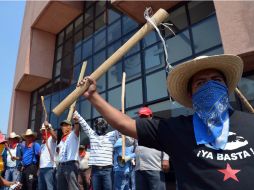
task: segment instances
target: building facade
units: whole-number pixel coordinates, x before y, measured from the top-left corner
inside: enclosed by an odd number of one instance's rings
[[[202,55],[227,54],[233,54],[241,56],[244,61],[244,77],[240,82],[239,87],[249,100],[254,105],[254,62],[254,23],[253,19],[254,13],[254,2],[223,2],[215,1],[193,2],[139,1],[114,1],[89,1],[81,2],[75,1],[71,2],[65,1],[27,1],[16,68],[9,120],[9,132],[14,131],[21,134],[28,128],[38,131],[44,119],[40,97],[44,95],[49,121],[55,128],[59,128],[59,123],[67,117],[68,109],[59,118],[53,114],[52,109],[57,105],[71,92],[75,89],[82,63],[87,60],[87,68],[84,75],[88,76],[130,38],[145,22],[143,16],[145,7],[152,7],[154,12],[160,7],[166,9],[170,15],[168,22],[173,24],[172,28],[176,35],[172,33],[161,25],[160,30],[166,41],[170,64],[175,65]],[[166,87],[166,80],[167,74],[164,51],[160,39],[154,30],[132,48],[122,59],[97,81],[97,87],[100,94],[110,103],[117,108],[121,110],[121,90],[122,72],[126,71],[126,113],[132,117],[136,116],[137,110],[144,105],[151,107],[157,117],[167,117],[182,114],[190,114],[191,110],[186,109],[169,98],[169,94]],[[101,116],[84,97],[79,97],[76,108],[92,127],[94,119]],[[231,101],[236,109],[245,110],[238,98],[232,94]]]

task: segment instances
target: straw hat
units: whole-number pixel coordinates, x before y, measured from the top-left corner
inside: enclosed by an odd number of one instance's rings
[[[40,131],[45,130],[46,130],[46,128],[43,122],[41,129],[40,127]],[[49,122],[49,128],[52,128],[52,126]]]
[[[27,129],[26,131],[22,136],[25,140],[27,136],[34,136],[35,139],[37,135],[38,134],[34,132],[30,129]]]
[[[12,139],[16,138],[21,139],[21,137],[14,132],[11,132],[8,138],[8,139]]]
[[[202,70],[209,69],[214,69],[218,70],[224,74],[229,92],[232,93],[236,87],[242,75],[243,69],[243,62],[241,58],[237,56],[233,55],[216,55],[214,56],[201,56],[194,59],[190,61],[185,62],[176,66],[169,74],[167,79],[167,83],[169,94],[170,92],[171,97],[181,104],[186,107],[192,108],[192,100],[188,95],[188,91],[187,87],[189,81],[193,75]]]

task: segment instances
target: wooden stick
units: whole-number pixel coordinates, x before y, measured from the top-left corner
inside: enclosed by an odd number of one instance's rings
[[[48,115],[47,117],[47,112],[44,100],[44,96],[41,96],[41,101],[44,112],[44,121],[47,121]]]
[[[253,108],[247,99],[237,87],[235,90],[236,95],[240,98],[241,101],[249,112],[252,113],[254,113],[254,109]]]
[[[126,74],[127,73],[123,72],[122,81],[122,88],[121,101],[122,109],[122,113],[125,113],[125,88]],[[126,159],[125,158],[125,143],[126,139],[125,135],[122,135],[122,160]]]
[[[111,56],[102,64],[101,64],[99,68],[93,72],[90,76],[92,79],[97,80],[115,64],[134,46],[147,34],[155,28],[149,23],[147,23],[138,31],[122,46]],[[85,82],[85,84],[76,88],[72,93],[67,96],[64,100],[53,109],[53,113],[54,113],[58,116],[66,109],[80,96],[87,90],[89,86],[89,82]],[[153,16],[152,18],[155,22],[157,26],[158,25],[168,18],[169,14],[164,9],[159,9]]]
[[[87,61],[84,61],[82,65],[82,66],[78,80],[78,83],[83,79],[85,74],[87,63]],[[73,113],[75,109],[76,103],[76,101],[74,101],[70,107],[69,110],[67,118],[68,121],[71,121]]]

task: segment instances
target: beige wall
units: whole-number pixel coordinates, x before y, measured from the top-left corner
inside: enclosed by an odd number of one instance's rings
[[[83,12],[83,2],[73,1],[68,2],[66,1],[47,1],[27,1],[24,15],[21,35],[15,73],[9,118],[9,124],[8,133],[14,131],[18,133],[22,133],[27,129],[28,125],[31,92],[47,82],[52,78],[53,65],[56,34],[60,31],[75,18]]]

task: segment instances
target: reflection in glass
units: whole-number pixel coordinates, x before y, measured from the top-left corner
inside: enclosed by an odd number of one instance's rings
[[[91,6],[89,9],[85,10],[84,14],[85,16],[85,24],[86,24],[93,20],[94,6]]]
[[[73,31],[73,24],[71,24],[66,28],[65,33],[65,39],[67,39],[71,37],[72,37]]]
[[[94,70],[95,70],[104,62],[106,58],[106,53],[104,49],[103,51],[102,51],[98,53],[94,56]],[[106,76],[104,73],[101,78],[98,80],[97,81],[97,90],[100,92],[105,90],[106,86]]]
[[[33,107],[32,105],[31,118],[32,120],[35,119],[36,105],[34,105]]]
[[[105,9],[105,5],[106,1],[100,1],[96,2],[95,8],[96,10],[96,16],[97,16],[102,13]]]
[[[35,121],[34,120],[30,122],[30,130],[31,128],[34,132],[35,131],[35,127],[34,129],[35,125]]]
[[[141,75],[141,58],[139,53],[132,56],[128,58],[129,59],[124,60],[124,64],[126,75],[126,80],[129,80],[133,78]]]
[[[57,57],[56,55],[57,59],[58,60],[62,58],[62,55],[63,47],[61,46],[57,48]]]
[[[96,19],[95,22],[95,31],[99,30],[101,28],[106,25],[106,14],[105,13],[103,14]]]
[[[85,40],[90,37],[93,33],[94,30],[93,29],[94,23],[92,22],[90,23],[84,27],[84,40]]]
[[[60,75],[61,67],[61,63],[63,62],[59,61],[55,64],[55,71],[54,75],[55,77],[59,75]]]
[[[117,88],[109,91],[108,92],[108,102],[113,106],[119,110],[121,110],[121,92],[122,88],[120,87]]]
[[[63,31],[58,35],[57,40],[57,46],[58,46],[63,43],[64,39],[64,31]]]
[[[153,74],[146,76],[146,81],[147,97],[147,101],[152,101],[157,99],[166,97],[168,96],[167,92],[166,79],[166,74],[165,70],[160,70],[162,71],[157,72],[154,74]]]
[[[86,119],[90,119],[91,117],[91,105],[89,101],[85,100],[86,101],[83,101],[79,103],[80,107],[80,113],[83,118],[84,116],[85,121]]]
[[[63,54],[64,56],[70,53],[72,53],[73,47],[73,39],[72,38],[70,39],[66,41],[65,41],[63,50]]]
[[[123,34],[126,34],[131,31],[138,27],[138,23],[134,21],[134,20],[127,16],[124,16],[123,19]]]
[[[213,1],[206,1],[204,2],[200,1],[196,1],[194,2],[190,2],[188,5],[189,12],[190,14],[191,24],[193,24],[199,21],[204,19],[209,16],[215,12],[214,4]]]
[[[128,57],[128,56],[133,54],[139,51],[140,51],[140,42],[138,42],[135,46],[130,49],[124,56],[124,57]],[[129,34],[123,38],[123,44],[129,40],[134,34],[134,32],[130,34]]]
[[[143,48],[144,48],[151,45],[156,42],[160,40],[159,36],[158,35],[155,31],[150,32],[147,36],[146,34],[145,39],[144,37],[142,41],[143,43]]]
[[[108,28],[108,44],[116,40],[121,37],[121,24],[120,20],[110,26]]]
[[[126,84],[126,108],[131,107],[136,105],[144,103],[143,102],[143,98],[142,87],[142,83],[140,79],[133,82],[129,83]]]
[[[154,70],[159,68],[165,66],[164,55],[164,50],[161,44],[162,43],[159,43],[146,50],[145,51],[144,55],[145,61],[145,66],[146,72]]]
[[[216,16],[214,16],[207,19],[192,27],[193,38],[194,42],[195,52],[197,53],[204,50],[216,45],[218,45],[221,43],[221,39],[217,21]]]
[[[81,15],[74,23],[75,31],[76,31],[80,30],[83,26],[83,15]]]
[[[78,65],[74,67],[73,71],[72,84],[75,83],[79,82],[78,81],[78,80],[80,73],[82,64],[78,64]]]
[[[105,47],[106,43],[106,30],[103,30],[99,32],[99,34],[98,32],[94,38],[94,52],[96,52],[102,48]]]
[[[166,40],[166,42],[168,54],[169,61],[170,63],[174,63],[187,57],[192,55],[191,44],[189,33],[189,32],[185,30],[184,32],[179,33],[175,36]],[[194,45],[195,47],[195,44]]]
[[[122,62],[117,62],[117,64],[116,64],[109,69],[108,72],[108,88],[114,87],[115,86],[121,84],[122,78]]]

